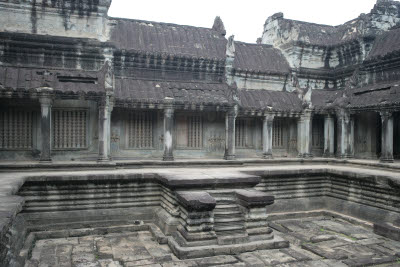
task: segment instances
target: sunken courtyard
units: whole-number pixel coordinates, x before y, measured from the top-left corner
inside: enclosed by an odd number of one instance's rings
[[[116,267],[267,266],[290,267],[400,266],[400,1],[377,0],[371,11],[341,25],[333,26],[293,20],[281,13],[269,14],[255,43],[246,43],[227,35],[223,21],[219,16],[206,28],[160,22],[109,17],[108,13],[112,0],[0,0],[0,267]]]

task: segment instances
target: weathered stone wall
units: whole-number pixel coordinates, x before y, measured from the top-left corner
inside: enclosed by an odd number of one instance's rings
[[[288,83],[288,77],[283,75],[274,75],[260,74],[242,73],[236,72],[232,78],[232,82],[236,82],[237,88],[254,90],[263,89],[277,91],[281,91],[289,88]]]
[[[3,31],[0,35],[0,65],[5,65],[20,66],[36,68],[46,67],[72,69],[93,70],[98,70],[102,68],[104,64],[104,54],[107,49],[103,48],[100,43],[70,38],[60,37],[52,37],[44,36],[40,37],[32,35],[20,34],[11,34]]]
[[[150,111],[153,115],[152,140],[153,146],[150,148],[129,148],[128,141],[129,135],[128,131],[129,117],[130,112],[125,109],[116,108],[113,112],[112,116],[111,137],[111,151],[113,159],[119,159],[134,158],[138,159],[143,158],[162,158],[164,150],[163,143],[164,134],[163,127],[163,112],[155,110]],[[202,144],[200,148],[180,147],[177,144],[177,139],[180,138],[186,139],[188,132],[177,133],[177,119],[182,115],[189,113],[177,110],[174,115],[175,121],[173,136],[174,155],[176,159],[183,158],[222,158],[225,150],[225,120],[223,112],[201,112],[202,128]],[[201,115],[197,111],[189,114]]]
[[[343,171],[334,171],[308,170],[303,172],[290,171],[278,173],[263,173],[254,172],[254,174],[262,175],[262,182],[256,186],[257,189],[268,193],[275,196],[275,205],[268,207],[268,213],[297,212],[324,209],[355,217],[372,222],[394,222],[398,217],[400,210],[397,204],[400,199],[399,183],[389,178],[385,178],[365,175],[361,176],[354,173]]]
[[[112,0],[87,0],[83,1],[63,0],[35,0],[31,1],[23,0],[12,1],[4,0],[0,0],[0,32],[30,33],[43,35],[64,36],[79,38],[92,38],[104,41],[109,40],[110,28],[108,24],[107,12]]]
[[[93,159],[97,158],[98,152],[98,139],[97,135],[98,123],[98,118],[97,103],[93,101],[75,100],[55,100],[52,106],[53,110],[59,109],[68,111],[79,110],[85,110],[87,113],[87,123],[84,127],[86,138],[87,146],[83,148],[77,149],[73,148],[57,149],[52,149],[52,156],[54,160],[78,160]],[[38,160],[41,152],[42,139],[40,123],[41,116],[39,103],[33,100],[28,102],[20,101],[16,101],[10,104],[10,103],[3,102],[2,109],[7,110],[30,110],[33,112],[32,129],[32,148],[28,148],[2,149],[0,155],[0,159],[5,160],[12,160],[16,161],[29,160]],[[69,126],[68,123],[68,117],[64,121],[64,129],[66,135]],[[20,133],[16,132],[15,135],[17,140]]]

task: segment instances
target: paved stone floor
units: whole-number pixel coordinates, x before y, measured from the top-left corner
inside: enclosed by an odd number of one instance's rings
[[[276,221],[270,224],[275,229],[275,233],[287,239],[291,243],[290,248],[286,249],[256,251],[236,255],[218,256],[207,258],[179,261],[171,252],[167,245],[160,245],[153,240],[150,232],[132,232],[116,233],[99,236],[90,236],[70,238],[39,240],[33,249],[31,259],[26,263],[26,267],[65,266],[92,266],[101,267],[124,266],[156,266],[160,267],[179,266],[286,266],[314,266],[318,267],[333,266],[400,266],[400,242],[393,241],[374,234],[371,230],[348,222],[341,219],[336,219],[320,217],[311,217],[302,219]]]

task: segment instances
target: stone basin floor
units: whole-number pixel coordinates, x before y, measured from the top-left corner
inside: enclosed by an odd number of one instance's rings
[[[277,221],[270,223],[276,233],[290,242],[290,249],[261,250],[234,255],[218,256],[180,261],[172,253],[167,245],[159,245],[152,237],[151,233],[146,231],[114,233],[100,236],[96,235],[81,237],[62,238],[41,240],[37,241],[33,249],[31,258],[26,263],[25,267],[50,266],[88,266],[92,267],[133,266],[156,266],[160,267],[179,266],[313,266],[323,267],[328,266],[400,266],[400,243],[377,235],[369,228],[350,223],[342,219],[327,217],[311,217],[307,218]]]

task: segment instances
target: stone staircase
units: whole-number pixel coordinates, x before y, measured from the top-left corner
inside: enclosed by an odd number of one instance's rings
[[[214,210],[214,230],[217,235],[219,244],[232,244],[246,242],[248,241],[248,235],[245,229],[245,219],[243,213],[240,211],[239,206],[236,202],[235,196],[234,192],[219,191],[215,191],[210,193],[216,200],[217,204]]]

